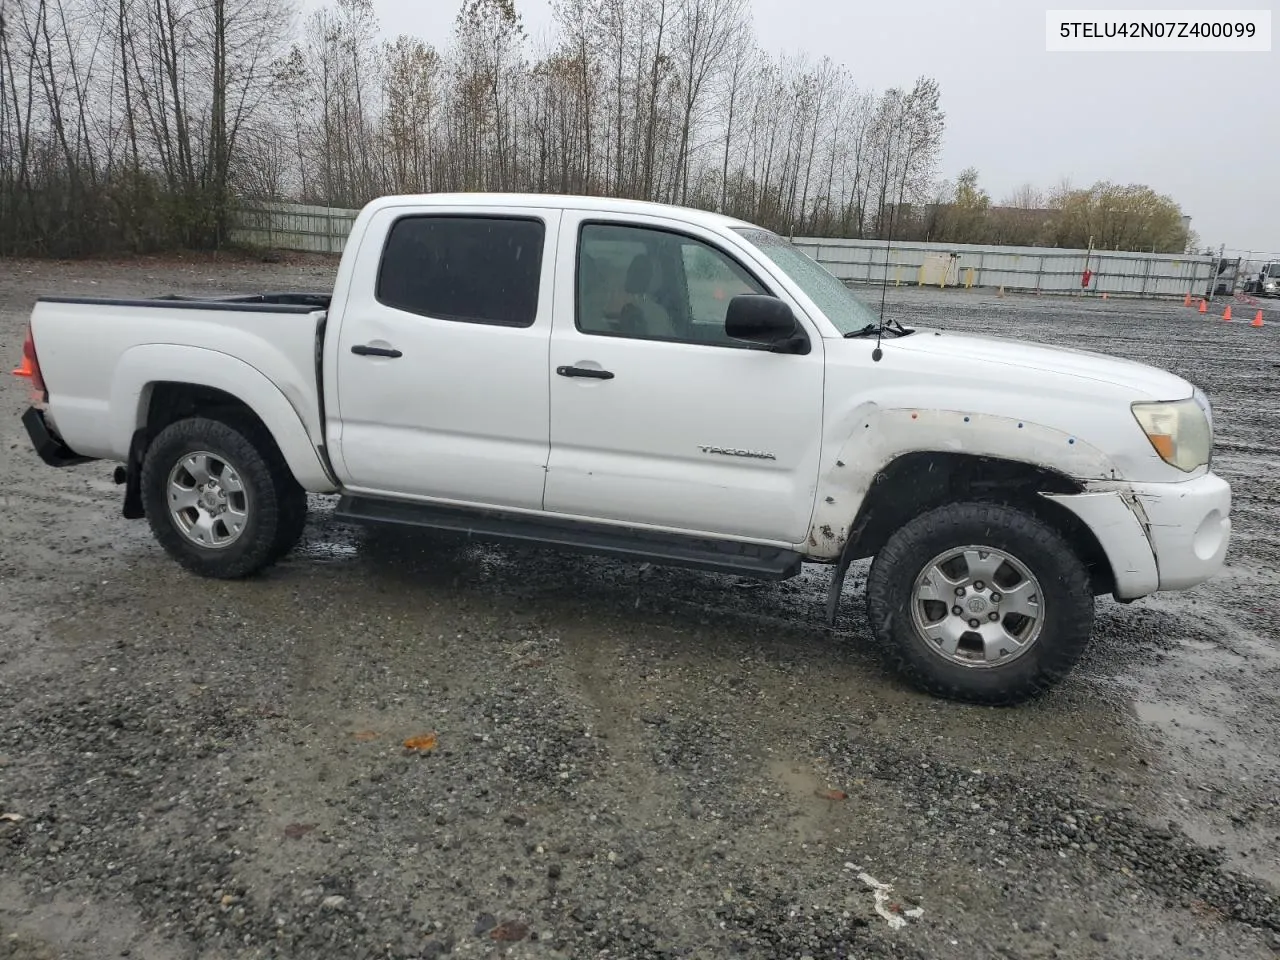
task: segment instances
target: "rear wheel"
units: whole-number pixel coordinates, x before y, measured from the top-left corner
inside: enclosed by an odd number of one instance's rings
[[[197,417],[174,422],[159,433],[151,443],[142,464],[141,491],[152,533],[165,550],[188,570],[207,577],[230,579],[247,576],[279,560],[298,542],[305,521],[306,498],[266,429],[251,421],[233,422]]]
[[[1089,575],[1082,561],[1058,532],[1034,516],[1010,506],[981,503],[962,503],[940,507],[911,520],[892,536],[874,559],[867,584],[868,611],[874,633],[890,662],[910,683],[933,695],[988,704],[1013,704],[1042,693],[1069,673],[1091,640],[1094,603]]]

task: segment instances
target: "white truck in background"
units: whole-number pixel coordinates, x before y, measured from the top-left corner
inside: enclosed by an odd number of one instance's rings
[[[466,194],[383,197],[361,210],[348,240],[331,295],[289,294],[207,299],[42,297],[34,307],[19,373],[30,379],[33,401],[23,418],[36,452],[51,466],[114,460],[127,518],[146,518],[161,546],[186,568],[207,577],[242,578],[283,557],[302,535],[308,492],[340,495],[337,515],[347,520],[434,528],[765,578],[790,578],[807,561],[834,566],[827,613],[833,623],[848,563],[873,556],[866,595],[870,627],[888,657],[908,680],[934,695],[988,703],[1017,703],[1049,687],[1069,671],[1091,638],[1096,595],[1125,600],[1197,586],[1221,570],[1230,535],[1230,486],[1210,470],[1214,425],[1205,395],[1170,372],[1101,355],[880,322],[849,289],[784,239],[759,227],[711,213],[639,202],[539,195]]]
[[[1243,287],[1243,292],[1247,294],[1256,294],[1266,296],[1280,296],[1280,261],[1270,261],[1262,264],[1256,272],[1247,275]]]

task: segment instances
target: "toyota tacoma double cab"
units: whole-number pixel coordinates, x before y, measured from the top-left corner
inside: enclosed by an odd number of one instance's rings
[[[204,577],[243,578],[284,557],[303,533],[308,492],[337,495],[342,520],[433,528],[762,578],[789,579],[808,561],[833,567],[825,614],[833,624],[849,563],[871,557],[865,603],[873,637],[906,680],[937,696],[994,704],[1022,702],[1066,676],[1091,639],[1096,596],[1125,601],[1202,584],[1222,568],[1230,536],[1230,486],[1211,471],[1213,419],[1205,394],[1170,372],[1097,354],[881,321],[844,283],[775,232],[710,212],[616,199],[504,194],[385,196],[362,208],[346,243],[332,292],[205,298],[114,299],[48,296],[35,303],[18,373],[29,379],[34,402],[22,418],[37,453],[50,466],[114,461],[126,518],[146,518],[159,545],[186,568]]]

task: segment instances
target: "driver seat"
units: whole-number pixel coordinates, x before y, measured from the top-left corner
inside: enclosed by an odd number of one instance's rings
[[[676,339],[677,333],[668,311],[649,296],[655,270],[653,259],[650,255],[641,253],[635,256],[628,267],[624,285],[624,292],[634,298],[622,311],[624,331],[633,336],[645,338],[661,338]]]

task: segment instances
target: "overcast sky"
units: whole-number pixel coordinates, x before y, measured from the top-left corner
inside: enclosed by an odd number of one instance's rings
[[[973,164],[995,203],[1024,181],[1049,188],[1065,176],[1077,187],[1101,180],[1145,183],[1178,201],[1204,244],[1280,253],[1280,54],[1274,27],[1271,53],[1050,53],[1045,50],[1045,9],[1121,9],[1143,6],[1143,2],[998,0],[751,0],[757,37],[771,52],[804,52],[847,64],[859,86],[880,90],[893,85],[909,86],[919,74],[933,76],[940,84],[947,125],[941,172],[946,178]],[[386,36],[410,32],[441,48],[447,45],[461,0],[373,0]],[[545,37],[552,28],[549,0],[514,0],[532,38]],[[1268,9],[1275,0],[1194,0],[1197,9]],[[323,0],[304,0],[305,9],[315,9]],[[1165,0],[1166,7],[1189,7],[1187,3]]]

